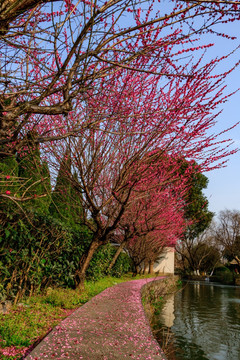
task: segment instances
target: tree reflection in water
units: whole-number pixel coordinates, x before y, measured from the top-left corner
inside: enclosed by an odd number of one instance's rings
[[[168,360],[240,360],[240,287],[227,286],[209,283],[192,282],[183,287],[183,289],[169,298],[159,315],[154,317],[154,322],[155,334],[161,346],[165,352]]]

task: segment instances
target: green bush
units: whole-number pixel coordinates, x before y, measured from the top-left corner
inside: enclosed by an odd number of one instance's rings
[[[99,248],[94,255],[91,261],[88,269],[86,275],[87,280],[91,280],[96,281],[106,276],[108,272],[108,268],[116,251],[116,247],[112,246],[110,243]],[[132,261],[128,255],[124,253],[121,253],[118,258],[111,271],[109,275],[116,277],[120,277],[128,272],[132,270]]]
[[[234,282],[234,278],[233,273],[229,272],[223,272],[225,273],[221,274],[219,278],[222,283],[227,284],[233,284]]]
[[[214,272],[214,276],[215,275],[226,272],[230,272],[230,269],[224,266],[220,266],[216,268]]]
[[[31,223],[25,218],[20,219],[16,216],[12,219],[8,221],[6,226],[0,237],[0,253],[3,255],[0,263],[0,282],[5,290],[8,298],[20,298],[25,295],[30,295],[50,286],[74,287],[74,276],[79,263],[80,258],[91,240],[91,235],[82,227],[68,228],[58,220],[51,217],[35,213],[31,215]]]
[[[127,254],[122,252],[119,256],[115,264],[112,269],[110,274],[115,277],[119,278],[125,274],[133,270],[133,263],[131,259]]]
[[[231,272],[229,268],[222,266],[217,268],[216,269],[214,273],[216,280],[224,284],[233,284],[234,282],[234,276],[232,272]]]
[[[106,244],[106,245],[100,247],[95,253],[92,258],[88,269],[87,268],[86,276],[87,280],[91,280],[96,281],[102,278],[106,275],[107,270],[111,260],[114,254],[115,249],[110,244]]]

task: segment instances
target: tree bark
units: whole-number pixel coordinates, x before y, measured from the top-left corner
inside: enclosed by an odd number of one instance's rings
[[[123,249],[127,242],[128,241],[123,241],[118,248],[108,268],[108,273],[109,273],[116,262],[116,261],[121,253]]]
[[[9,24],[19,16],[24,14],[25,12],[38,6],[39,5],[50,2],[56,1],[58,0],[0,0],[0,36],[1,36],[5,35],[8,31],[9,27]]]
[[[149,261],[149,274],[154,274],[154,270],[153,268],[154,264],[154,261]]]
[[[141,273],[141,268],[138,264],[136,267],[136,273],[137,275]]]
[[[148,274],[149,270],[149,264],[147,260],[144,260],[144,272],[142,273],[147,274]]]
[[[95,252],[102,243],[100,241],[94,240],[93,240],[88,250],[82,257],[79,264],[79,269],[76,271],[75,276],[75,285],[76,289],[84,289],[84,284],[86,271]]]

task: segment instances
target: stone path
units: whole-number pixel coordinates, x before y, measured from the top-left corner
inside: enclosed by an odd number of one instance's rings
[[[141,302],[141,289],[143,285],[156,279],[143,279],[123,283],[107,289],[93,298],[87,303],[79,308],[56,327],[44,339],[25,359],[30,360],[56,359],[87,360],[112,360],[116,359],[121,360],[127,359],[150,360],[161,360],[165,359],[161,349],[153,336]]]

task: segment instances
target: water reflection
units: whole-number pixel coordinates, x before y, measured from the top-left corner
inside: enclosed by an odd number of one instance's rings
[[[240,288],[220,285],[214,285],[207,282],[205,283],[195,282],[186,284],[180,292],[169,298],[166,305],[157,320],[160,335],[167,334],[167,341],[171,351],[168,355],[168,360],[240,360]],[[161,345],[165,347],[166,340],[163,339]],[[169,342],[170,337],[172,341]]]
[[[161,311],[161,318],[164,326],[168,327],[166,328],[170,328],[173,326],[175,317],[174,312],[174,293],[167,298],[167,301]]]

